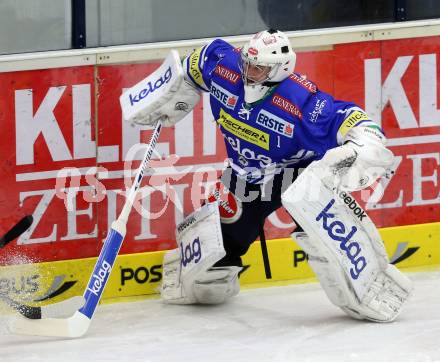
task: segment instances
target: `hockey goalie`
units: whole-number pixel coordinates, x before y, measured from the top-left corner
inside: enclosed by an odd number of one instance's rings
[[[318,88],[316,84],[295,72],[296,55],[285,33],[272,29],[255,34],[240,50],[219,38],[196,50],[183,60],[184,79],[165,101],[157,104],[154,110],[135,121],[152,125],[160,118],[170,127],[183,118],[197,103],[202,92],[209,93],[212,113],[224,138],[229,161],[214,191],[202,207],[186,217],[176,230],[177,248],[166,253],[161,294],[163,302],[177,304],[221,304],[240,292],[238,276],[242,266],[241,257],[258,236],[260,226],[269,214],[283,205],[302,230],[291,235],[309,256],[309,262],[330,301],[351,317],[379,322],[391,322],[398,316],[411,293],[412,285],[409,279],[389,263],[382,241],[374,224],[350,193],[370,186],[380,177],[384,176],[393,162],[393,154],[386,146],[386,139],[380,127],[356,104],[335,99]]]

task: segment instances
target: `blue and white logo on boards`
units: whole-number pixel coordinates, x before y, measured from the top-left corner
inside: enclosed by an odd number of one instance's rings
[[[235,95],[231,93],[216,83],[215,82],[211,82],[211,87],[210,92],[212,96],[220,102],[227,108],[232,110],[236,107],[238,97]]]
[[[293,137],[294,125],[275,115],[265,110],[261,110],[258,115],[256,121],[257,124],[263,127],[271,130],[281,135],[291,138]]]

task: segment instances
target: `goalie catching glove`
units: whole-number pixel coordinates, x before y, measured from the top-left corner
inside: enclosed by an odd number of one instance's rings
[[[164,255],[163,270],[163,281],[161,289],[161,297],[164,302],[172,304],[215,304],[222,303],[239,292],[238,274],[242,268],[234,266],[213,267],[214,264],[226,254],[223,245],[220,222],[218,202],[206,204],[186,218],[183,222],[178,225],[176,239],[179,247],[168,252]]]
[[[145,117],[135,122],[139,124],[154,125],[157,119],[163,119],[163,125],[166,127],[172,126],[185,117],[196,105],[200,99],[200,92],[193,86],[184,79],[180,84],[179,88],[171,94],[171,98],[160,107]]]

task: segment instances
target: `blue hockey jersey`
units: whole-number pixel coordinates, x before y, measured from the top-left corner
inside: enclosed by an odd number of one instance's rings
[[[228,156],[232,167],[238,175],[251,183],[260,183],[268,173],[276,173],[287,167],[305,167],[313,161],[322,158],[326,151],[341,144],[344,137],[348,130],[365,122],[372,123],[367,115],[353,103],[336,100],[328,94],[319,90],[314,83],[294,73],[273,88],[270,94],[260,101],[249,105],[244,103],[244,88],[239,66],[240,52],[225,41],[218,39],[205,46],[194,51],[185,61],[186,76],[200,89],[210,93],[210,102],[213,115],[225,139]]]

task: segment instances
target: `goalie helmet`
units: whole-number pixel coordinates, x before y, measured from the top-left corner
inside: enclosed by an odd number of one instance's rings
[[[294,70],[296,59],[296,55],[291,46],[289,40],[285,34],[277,30],[270,29],[255,34],[247,44],[242,47],[241,54],[240,67],[244,83],[245,103],[253,103],[263,98],[271,87],[287,78]]]

